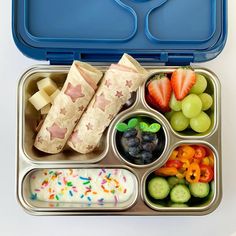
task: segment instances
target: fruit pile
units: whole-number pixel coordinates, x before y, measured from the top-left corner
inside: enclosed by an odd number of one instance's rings
[[[176,131],[180,132],[190,128],[194,131],[198,133],[203,133],[210,129],[211,124],[211,120],[208,114],[213,104],[213,99],[211,95],[205,92],[208,84],[206,79],[203,75],[196,73],[189,67],[185,68],[181,67],[176,70],[171,74],[170,80],[166,74],[160,74],[153,77],[147,84],[146,100],[149,105],[159,111],[165,114],[166,118],[170,121],[172,128]]]
[[[164,166],[154,172],[152,176],[149,180],[147,187],[148,194],[152,199],[157,200],[162,200],[166,201],[166,205],[173,207],[186,207],[196,202],[200,204],[205,199],[209,196],[211,188],[213,189],[214,169],[214,157],[212,152],[208,149],[202,146],[194,145],[184,145],[175,149]],[[175,205],[177,204],[185,204],[183,205]]]
[[[125,151],[126,155],[129,155],[129,160],[133,163],[138,165],[142,165],[151,163],[155,160],[154,153],[157,147],[158,139],[157,132],[161,129],[161,125],[155,122],[156,123],[149,124],[141,119],[143,118],[133,118],[128,121],[128,124],[122,122],[117,124],[116,128],[119,132],[123,133],[121,138],[121,142],[122,146]]]

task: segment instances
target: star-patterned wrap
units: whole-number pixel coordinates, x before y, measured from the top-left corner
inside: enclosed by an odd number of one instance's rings
[[[92,100],[89,105],[86,112],[82,116],[80,120],[74,130],[73,135],[68,141],[68,145],[77,152],[85,154],[93,151],[99,143],[103,134],[104,130],[108,127],[112,120],[117,114],[125,103],[130,99],[131,93],[137,90],[144,80],[147,74],[144,68],[142,68],[140,64],[131,57],[129,55],[125,54],[121,59],[119,63],[115,65],[111,65],[106,73],[102,82],[100,86]],[[77,135],[79,139],[76,139]]]
[[[53,154],[58,153],[62,150],[65,145],[75,126],[94,95],[98,83],[102,77],[103,73],[88,64],[81,62],[75,61],[71,67],[66,80],[62,89],[58,96],[56,98],[53,105],[50,110],[40,130],[39,131],[35,140],[34,146],[38,149],[44,152]]]

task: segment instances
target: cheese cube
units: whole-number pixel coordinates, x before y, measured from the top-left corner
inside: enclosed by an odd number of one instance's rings
[[[50,97],[52,105],[53,104],[55,99],[58,95],[60,92],[60,91],[58,88]]]
[[[41,109],[45,106],[51,102],[50,98],[44,90],[41,90],[39,91],[29,98],[29,102],[37,109],[35,110],[39,110]]]
[[[46,78],[45,78],[37,82],[37,85],[39,90],[44,90],[49,96],[53,94],[56,91],[57,87],[56,83],[50,78],[48,77]]]
[[[43,115],[48,114],[48,113],[51,108],[51,104],[48,104],[42,108],[41,111],[42,116]]]

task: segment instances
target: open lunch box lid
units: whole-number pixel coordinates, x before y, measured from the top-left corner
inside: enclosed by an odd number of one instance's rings
[[[211,60],[221,52],[225,44],[227,33],[227,0],[98,0],[49,0],[13,0],[13,37],[20,51],[29,57],[40,60],[48,60],[53,64],[69,64],[75,59],[90,62],[108,62],[117,61],[124,52],[129,53],[141,62],[160,63],[178,65]]]

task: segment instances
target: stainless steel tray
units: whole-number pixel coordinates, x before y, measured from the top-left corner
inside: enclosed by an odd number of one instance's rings
[[[221,201],[222,193],[221,166],[221,122],[220,85],[217,76],[212,72],[203,68],[194,68],[196,72],[199,72],[205,75],[214,94],[214,122],[210,131],[202,135],[186,134],[181,134],[174,131],[165,117],[161,114],[148,106],[145,100],[145,84],[133,95],[131,100],[114,119],[108,129],[104,134],[99,147],[92,153],[84,155],[76,153],[70,150],[66,150],[59,154],[53,155],[44,154],[33,148],[34,132],[34,127],[39,117],[38,113],[27,103],[28,99],[36,90],[36,81],[46,76],[49,76],[57,81],[61,85],[65,79],[69,69],[69,66],[35,66],[24,73],[20,80],[18,88],[17,123],[17,157],[16,186],[17,198],[21,206],[29,213],[35,215],[140,215],[203,215],[208,214],[215,210]],[[29,196],[27,193],[27,180],[29,173],[36,169],[97,168],[124,168],[130,170],[137,178],[137,194],[129,206],[124,208],[114,209],[99,209],[74,207],[45,207],[38,205],[36,206],[29,202]],[[210,148],[214,154],[215,164],[215,179],[214,184],[215,192],[211,199],[203,205],[195,207],[183,208],[158,207],[148,200],[145,191],[145,183],[149,174],[166,162],[172,150],[182,144],[200,144]],[[132,164],[123,159],[116,147],[115,135],[116,135],[115,125],[119,122],[124,120],[135,114],[150,116],[162,124],[166,139],[164,150],[159,159],[149,165],[141,166]],[[150,76],[156,73],[162,72],[171,73],[176,67],[161,67],[147,66],[146,69],[150,72]],[[99,69],[106,70],[106,66],[98,66]]]

